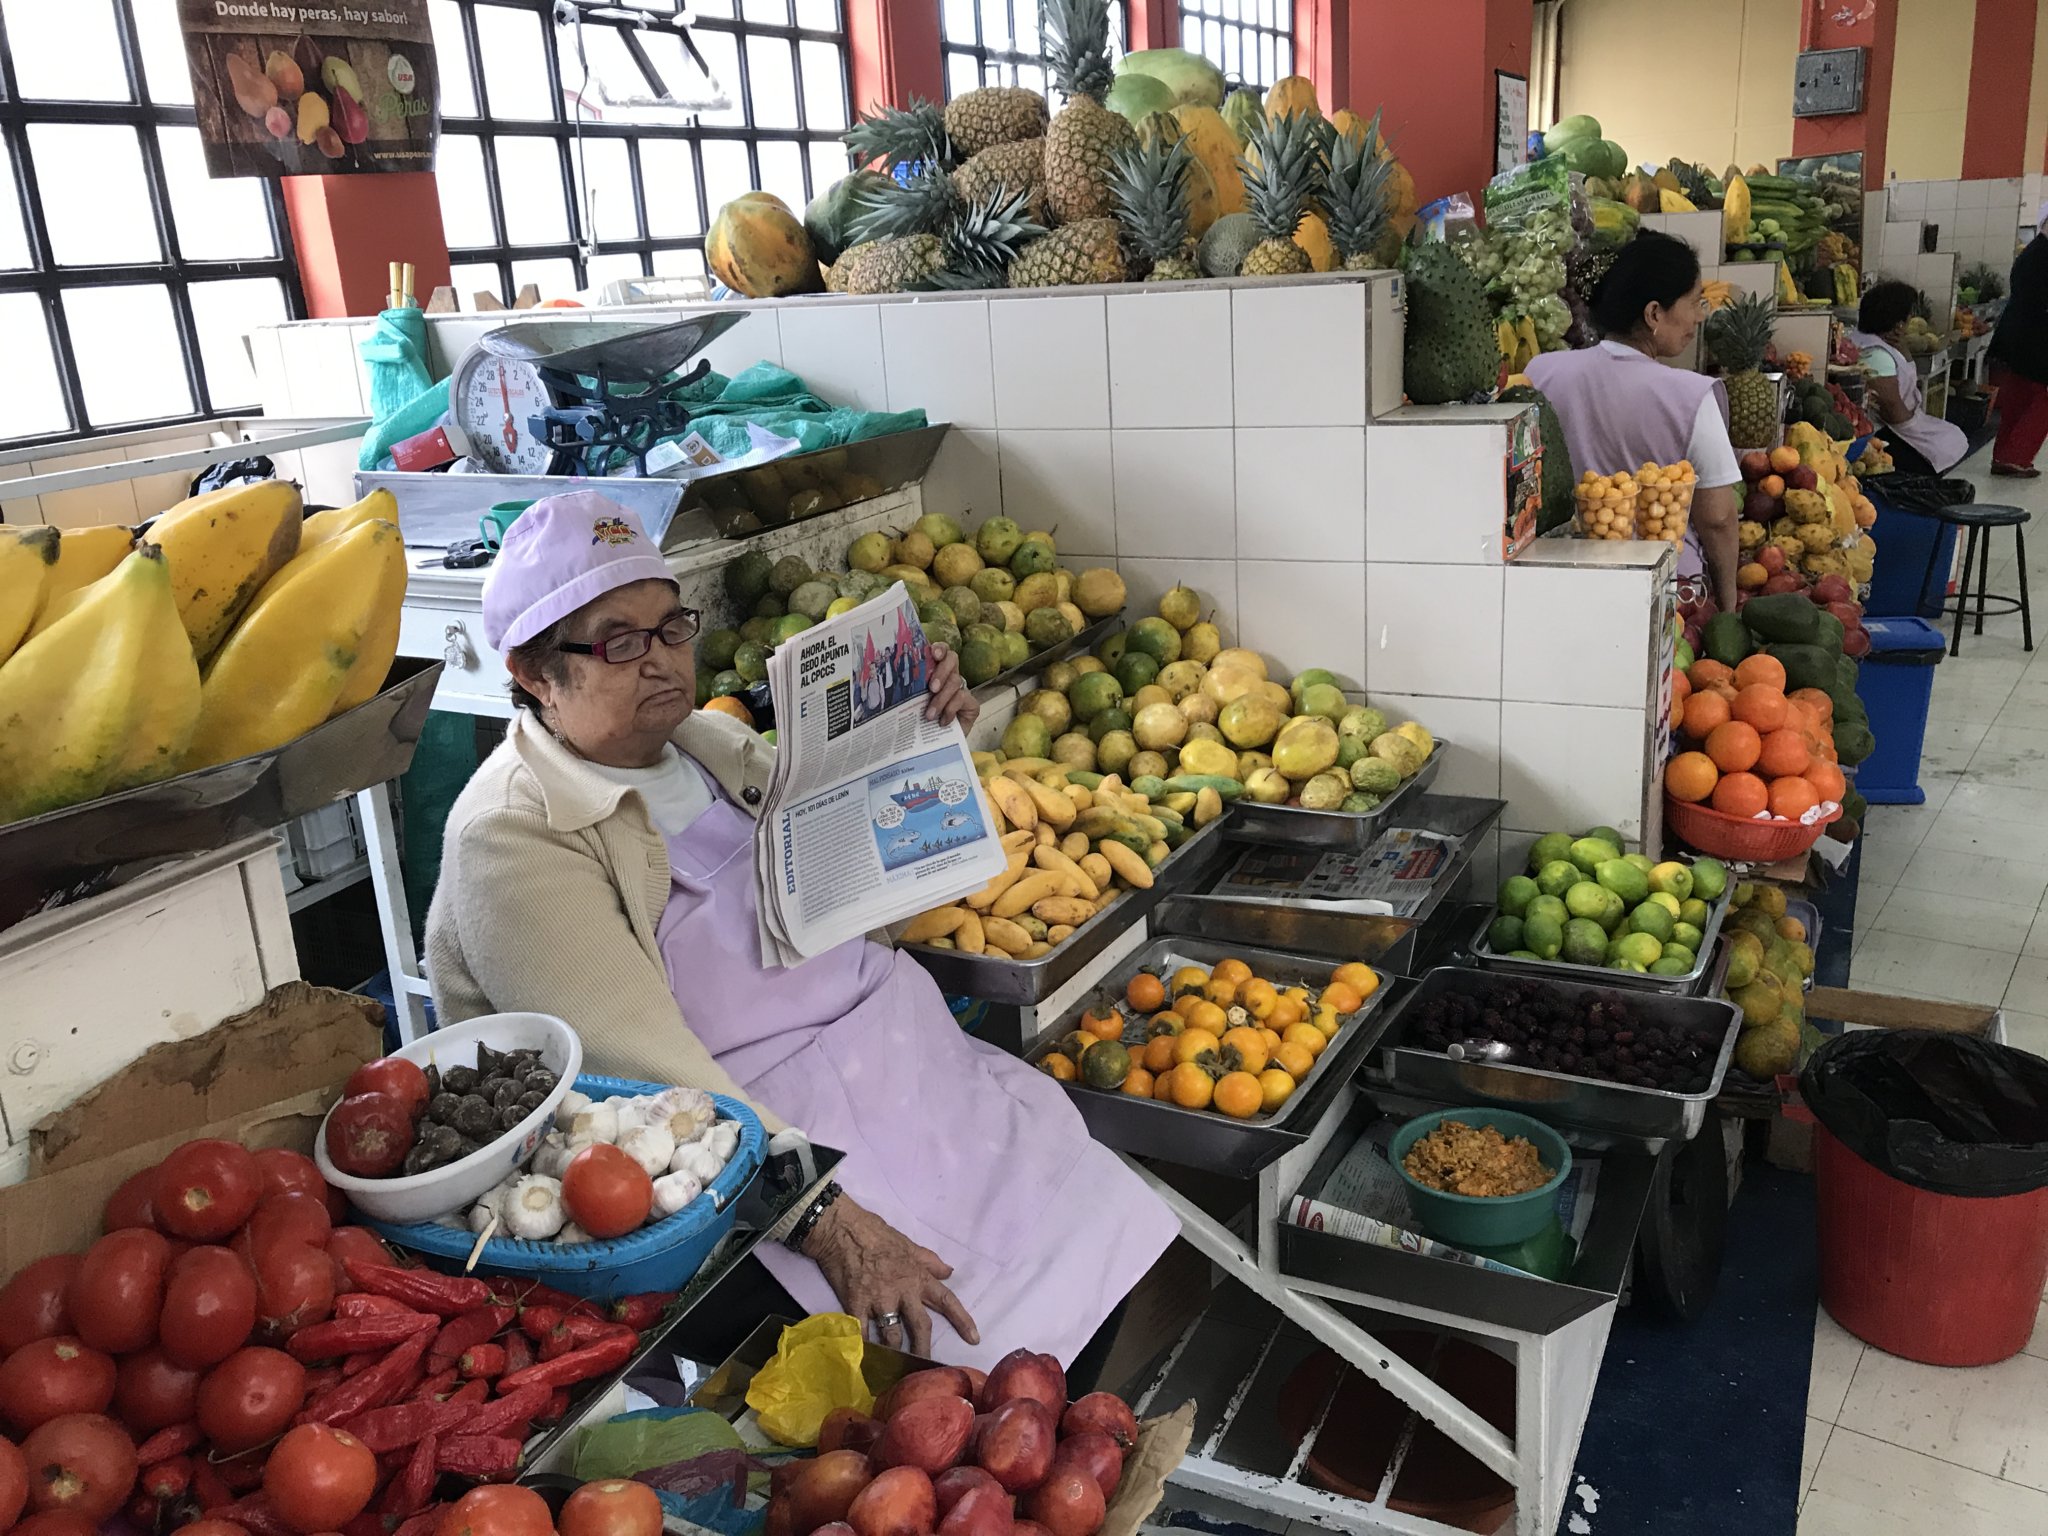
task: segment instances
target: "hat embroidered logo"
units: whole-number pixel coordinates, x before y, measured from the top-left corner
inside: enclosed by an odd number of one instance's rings
[[[592,544],[602,543],[613,546],[629,545],[635,541],[636,532],[625,519],[618,517],[597,518],[593,523]]]

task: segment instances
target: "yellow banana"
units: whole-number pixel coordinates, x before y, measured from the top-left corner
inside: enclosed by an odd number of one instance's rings
[[[270,586],[234,629],[206,671],[198,728],[191,745],[190,767],[208,766],[279,747],[329,718],[386,611],[402,602],[406,572],[403,541],[393,523],[364,523],[315,549],[293,575]]]
[[[0,528],[0,662],[4,662],[25,639],[45,600],[50,577],[58,558],[59,534],[54,528],[39,527],[26,529]]]
[[[140,546],[109,576],[92,585],[64,617],[22,647],[0,672],[0,821],[35,815],[167,775],[179,768],[201,704],[198,672],[178,616],[166,557],[154,546]]]
[[[397,650],[405,587],[402,578],[395,594],[377,612],[358,649],[356,659],[330,713],[339,714],[375,696],[386,679]],[[344,529],[328,523],[310,543],[303,535],[299,552],[262,586],[246,611],[252,615],[267,604],[287,582],[295,581],[330,557],[343,541],[341,536],[370,521],[382,521],[395,528],[395,500],[386,492],[376,492],[355,507],[337,511],[353,513],[380,500],[394,509],[394,516],[387,519],[361,518]],[[335,513],[321,513],[306,521],[309,533],[315,524]]]
[[[364,522],[378,520],[398,524],[398,504],[390,491],[379,488],[351,506],[335,508],[307,516],[303,522],[299,546],[301,553]]]
[[[70,601],[75,594],[111,573],[134,546],[133,530],[118,524],[64,530],[60,538],[57,557],[44,597],[42,609],[28,633],[29,639],[58,620],[75,605]]]
[[[296,486],[273,480],[216,491],[181,502],[161,515],[143,537],[166,550],[178,607],[197,659],[204,666],[263,584],[298,551],[302,504]]]

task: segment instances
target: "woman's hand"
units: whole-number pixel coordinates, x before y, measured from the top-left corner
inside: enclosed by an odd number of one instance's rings
[[[932,664],[928,687],[931,698],[925,712],[926,719],[942,723],[959,722],[963,730],[971,729],[978,715],[978,703],[961,678],[957,658],[945,644],[933,643],[929,651]]]
[[[953,1273],[951,1267],[929,1250],[911,1241],[843,1193],[819,1218],[803,1250],[817,1264],[848,1314],[874,1326],[877,1339],[887,1345],[927,1357],[931,1338],[931,1309],[944,1316],[967,1344],[979,1343],[978,1331],[971,1317],[943,1281]],[[882,1320],[893,1313],[901,1322],[885,1324]]]

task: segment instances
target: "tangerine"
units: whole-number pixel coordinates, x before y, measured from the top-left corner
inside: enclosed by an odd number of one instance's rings
[[[1789,942],[1802,943],[1807,940],[1807,931],[1804,924],[1799,919],[1789,916],[1778,918],[1775,927],[1779,936]]]
[[[1237,1069],[1255,1076],[1265,1068],[1270,1052],[1259,1031],[1245,1025],[1229,1030],[1222,1038],[1221,1043],[1226,1059]]]
[[[1216,1080],[1201,1067],[1188,1061],[1174,1067],[1168,1077],[1170,1101],[1182,1107],[1196,1110],[1208,1108],[1214,1096]]]
[[[1370,998],[1380,987],[1380,978],[1370,967],[1362,962],[1354,961],[1338,966],[1329,978],[1333,982],[1349,985],[1356,991],[1362,1000]]]
[[[1078,1079],[1079,1068],[1072,1058],[1059,1051],[1054,1051],[1039,1063],[1041,1069],[1057,1080],[1063,1082],[1072,1082]]]
[[[1175,1064],[1175,1036],[1163,1034],[1154,1037],[1146,1043],[1140,1056],[1142,1068],[1156,1075],[1170,1071]]]
[[[1706,739],[1705,752],[1724,774],[1745,771],[1755,766],[1761,753],[1761,737],[1756,728],[1744,721],[1732,720],[1715,728]]]
[[[1257,1031],[1267,1047],[1269,1058],[1278,1050],[1282,1043],[1282,1039],[1279,1032],[1269,1027],[1261,1026]]]
[[[1178,1035],[1186,1028],[1186,1021],[1180,1013],[1169,1010],[1155,1014],[1148,1022],[1147,1031],[1148,1036],[1171,1035]]]
[[[1819,798],[1814,788],[1805,778],[1795,775],[1772,780],[1768,793],[1768,808],[1774,817],[1795,821],[1817,805]]]
[[[1710,690],[1691,693],[1684,706],[1682,728],[1685,735],[1695,741],[1704,741],[1714,729],[1727,723],[1731,717],[1731,705],[1720,695]]]
[[[1839,767],[1823,760],[1810,761],[1802,776],[1807,779],[1822,802],[1840,803],[1846,791],[1846,781]]]
[[[1147,1068],[1134,1067],[1128,1073],[1120,1089],[1124,1095],[1148,1099],[1154,1096],[1156,1081],[1155,1074]]]
[[[1773,686],[1758,684],[1741,688],[1731,711],[1733,718],[1751,726],[1760,734],[1781,729],[1787,722],[1787,701],[1781,690]]]
[[[1664,781],[1667,792],[1680,801],[1697,803],[1705,800],[1712,794],[1719,777],[1719,772],[1712,759],[1701,751],[1679,753],[1666,765]]]
[[[1297,1044],[1308,1050],[1312,1058],[1317,1057],[1328,1047],[1329,1041],[1313,1024],[1304,1022],[1291,1025],[1283,1034],[1283,1044]]]
[[[1834,706],[1830,695],[1818,688],[1802,688],[1791,693],[1789,697],[1807,706],[1813,713],[1818,724],[1826,725],[1832,722]]]
[[[1155,1075],[1152,1097],[1155,1101],[1174,1102],[1174,1083],[1176,1068],[1170,1068],[1166,1071]]]
[[[754,725],[754,719],[750,710],[742,701],[734,697],[721,695],[708,700],[700,708],[714,712],[728,715],[750,726]]]
[[[1758,764],[1762,775],[1773,778],[1802,774],[1811,761],[1812,754],[1798,731],[1787,729],[1770,731],[1763,738]]]
[[[1176,999],[1187,993],[1198,993],[1209,979],[1209,973],[1196,966],[1184,966],[1174,972],[1167,986],[1171,994]]]
[[[1212,970],[1212,978],[1228,981],[1240,987],[1252,978],[1253,974],[1248,964],[1240,959],[1230,957],[1218,962]]]
[[[1284,1031],[1288,1027],[1305,1019],[1308,1015],[1308,1005],[1305,997],[1295,997],[1291,991],[1282,995],[1273,1011],[1263,1022],[1274,1028]]]
[[[1239,1071],[1228,1073],[1214,1084],[1212,1095],[1214,1107],[1229,1118],[1248,1119],[1261,1112],[1264,1105],[1264,1095],[1257,1076],[1249,1072]]]
[[[1770,474],[1763,477],[1758,483],[1758,492],[1773,498],[1782,497],[1785,490],[1785,482],[1779,474]]]
[[[1202,996],[1211,1002],[1226,1009],[1237,1000],[1238,984],[1228,978],[1212,975],[1211,980],[1202,988]]]
[[[1155,973],[1140,971],[1127,984],[1125,996],[1128,1004],[1138,1013],[1148,1015],[1158,1012],[1164,1007],[1166,1000],[1166,988],[1164,983]]]
[[[1272,1112],[1282,1107],[1295,1091],[1297,1080],[1286,1071],[1276,1068],[1269,1068],[1259,1075],[1258,1081],[1262,1094],[1262,1110]]]
[[[1308,1023],[1320,1032],[1326,1040],[1333,1038],[1341,1026],[1341,1019],[1335,1009],[1324,1003],[1317,1008]]]
[[[1101,1040],[1121,1039],[1124,1028],[1124,1018],[1114,1005],[1104,1002],[1084,1009],[1079,1026],[1080,1031]]]
[[[1769,792],[1762,779],[1745,771],[1735,771],[1724,775],[1715,786],[1711,802],[1714,809],[1733,816],[1751,819],[1768,809]]]
[[[1781,445],[1772,448],[1769,452],[1769,460],[1770,468],[1781,475],[1798,467],[1801,461],[1798,450],[1788,445]]]
[[[1717,683],[1734,683],[1734,669],[1709,658],[1696,659],[1686,674],[1691,687],[1697,692]]]
[[[1761,652],[1744,659],[1735,669],[1735,680],[1739,688],[1763,685],[1783,691],[1787,680],[1785,668],[1778,659]]]

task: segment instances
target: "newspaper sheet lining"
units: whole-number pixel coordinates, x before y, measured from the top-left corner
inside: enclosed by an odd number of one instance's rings
[[[1262,846],[1249,849],[1218,883],[1211,894],[1236,900],[1294,905],[1312,901],[1321,909],[1376,915],[1411,916],[1421,910],[1461,845],[1457,837],[1420,829],[1398,828],[1387,831],[1365,850],[1324,853],[1313,849]]]

